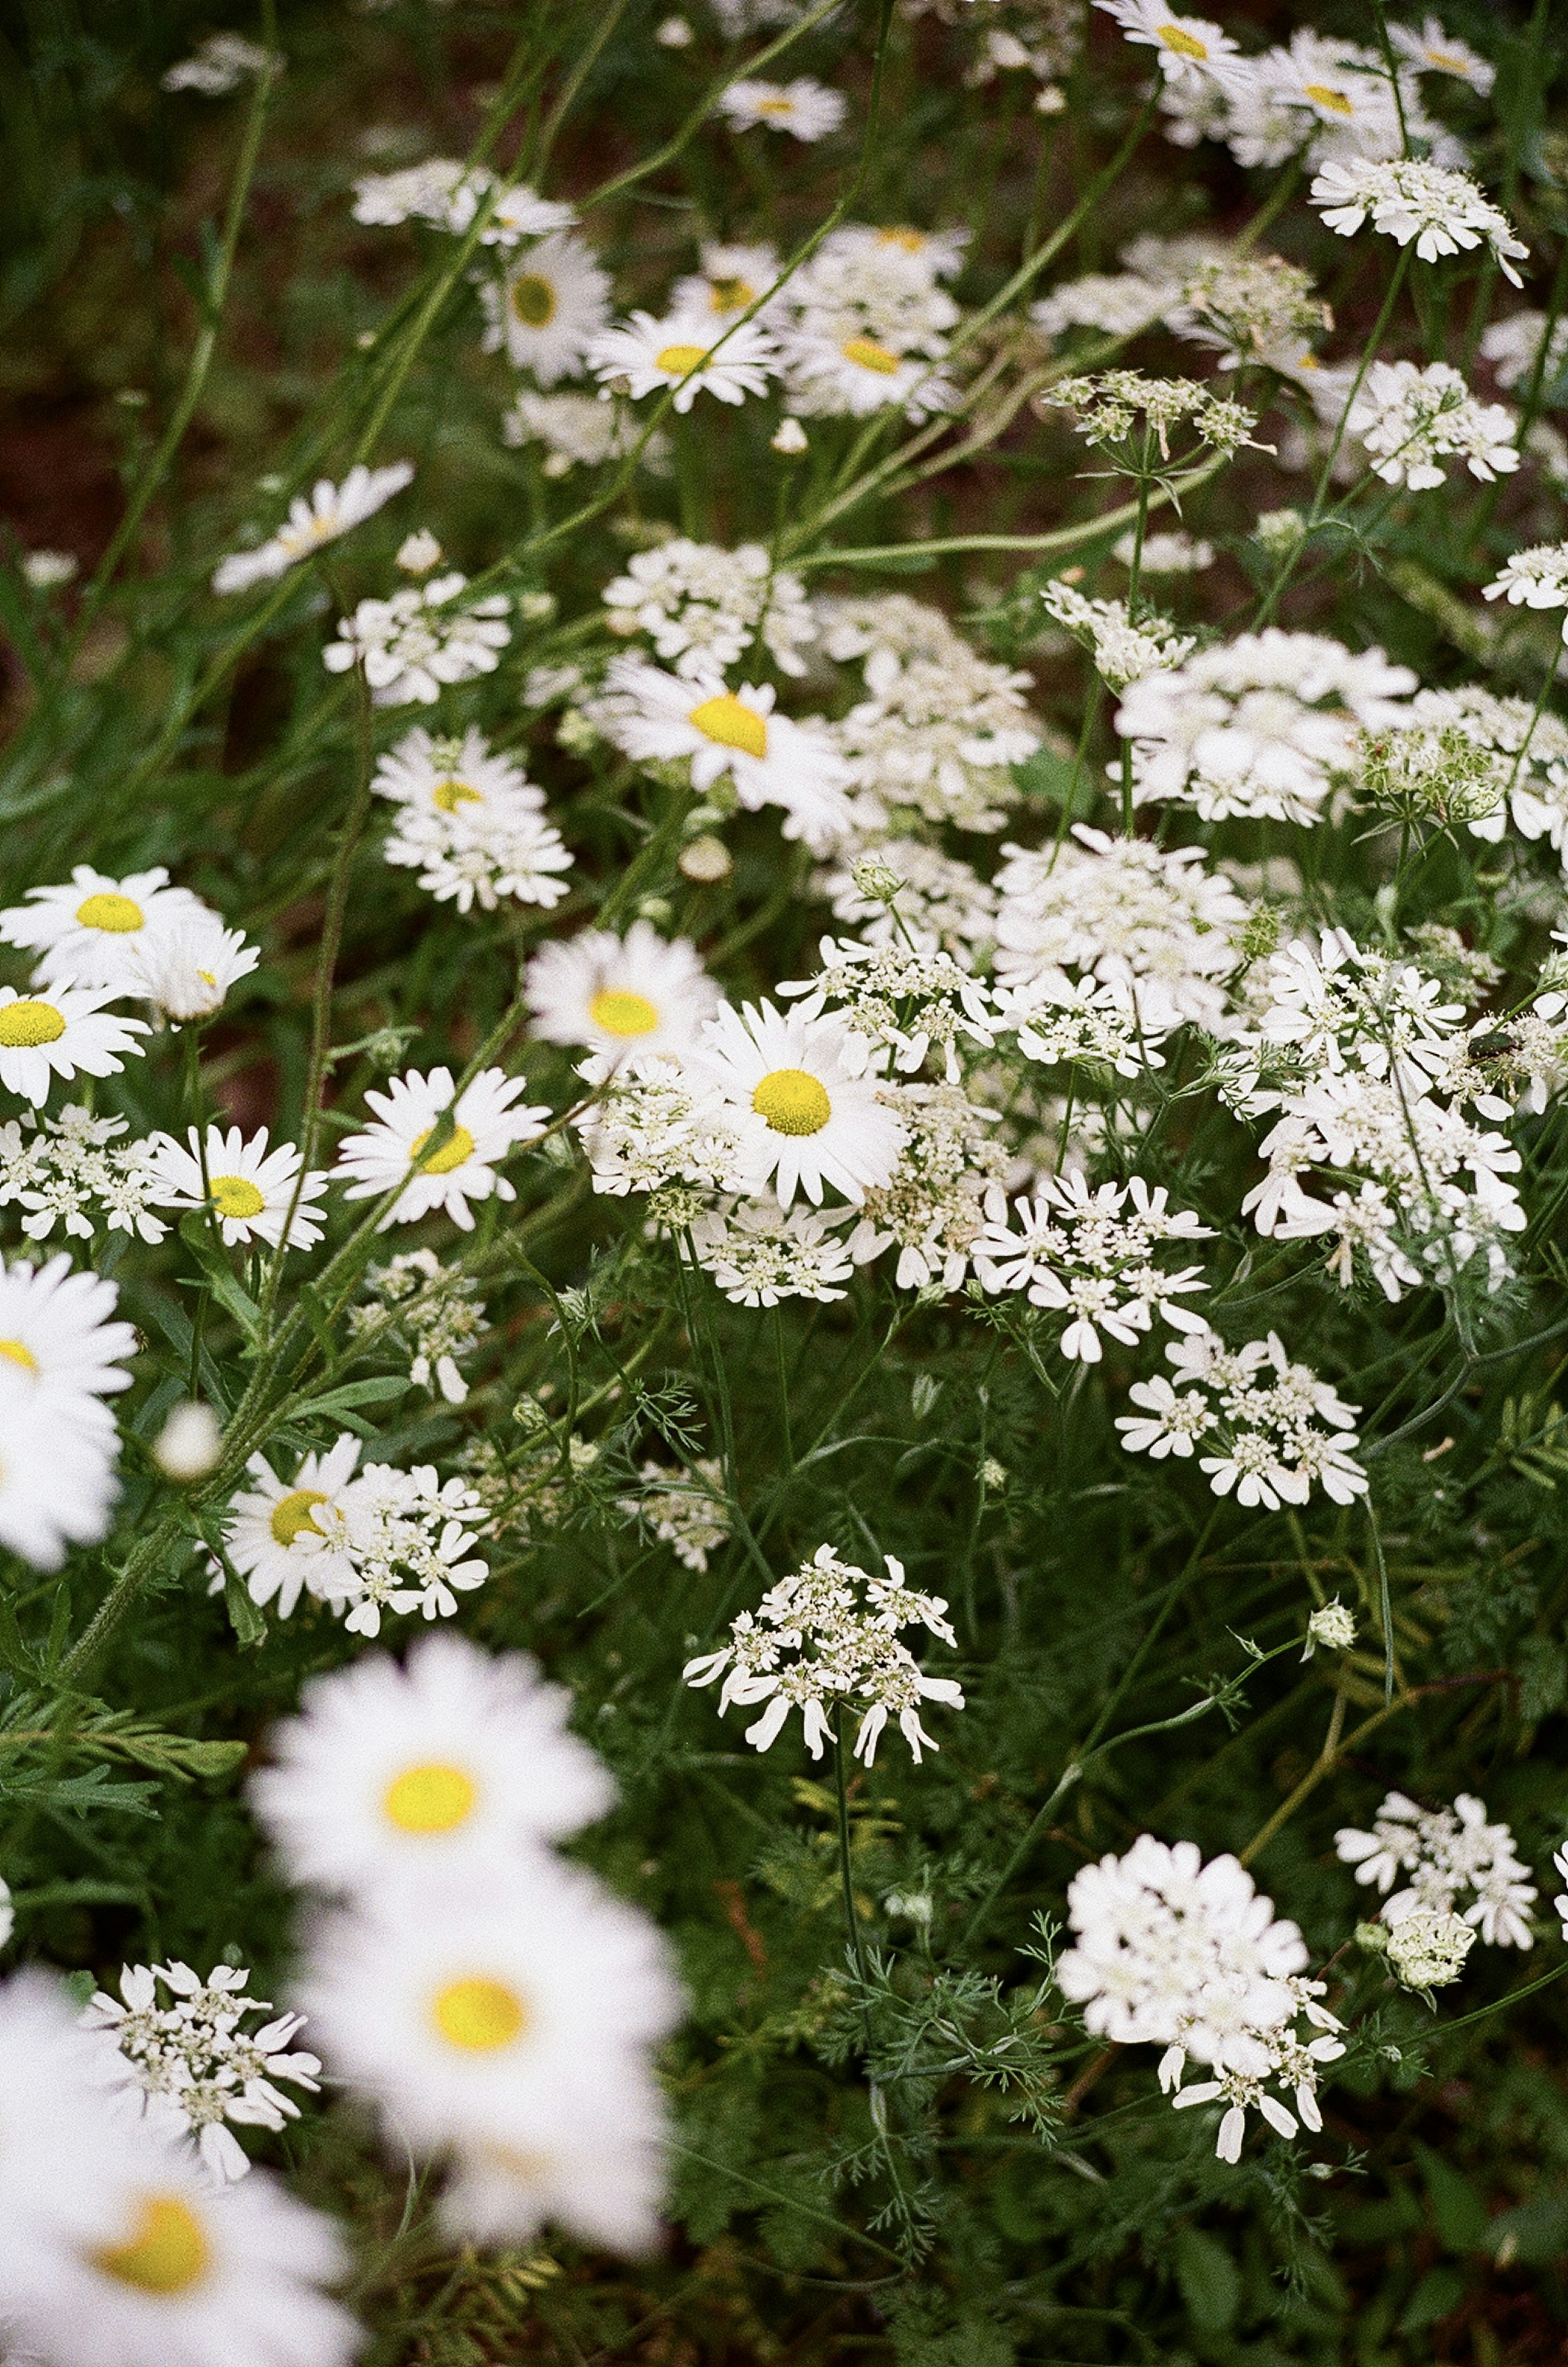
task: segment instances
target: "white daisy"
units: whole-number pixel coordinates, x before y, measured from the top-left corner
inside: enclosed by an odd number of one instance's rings
[[[110,878],[87,865],[77,865],[68,884],[29,889],[28,902],[0,912],[0,941],[39,953],[35,980],[46,985],[62,980],[84,988],[121,987],[130,947],[171,920],[204,910],[191,890],[168,886],[168,871],[161,866],[120,878]]]
[[[220,595],[242,591],[259,582],[276,578],[378,511],[412,481],[412,464],[401,462],[373,470],[361,464],[352,469],[340,488],[326,479],[318,481],[309,498],[298,494],[291,503],[288,518],[274,536],[255,549],[231,554],[220,561],[212,578],[212,589]]]
[[[34,1377],[10,1355],[0,1358],[0,1543],[40,1569],[58,1569],[70,1544],[96,1544],[105,1534],[119,1485],[113,1470],[114,1425],[85,1417],[82,1399],[76,1399],[67,1421],[59,1399],[34,1386]]]
[[[648,921],[637,920],[621,939],[609,931],[584,930],[573,938],[546,944],[526,966],[525,990],[536,1034],[550,1042],[582,1046],[612,1057],[687,1051],[720,1000],[694,946],[686,939],[664,940]]]
[[[403,1181],[407,1185],[381,1224],[412,1223],[439,1206],[464,1230],[473,1229],[469,1200],[515,1199],[514,1186],[495,1172],[495,1162],[541,1134],[551,1115],[547,1106],[515,1106],[527,1083],[495,1067],[480,1071],[453,1105],[454,1079],[444,1066],[424,1074],[413,1070],[390,1082],[388,1093],[367,1092],[367,1099],[379,1121],[343,1141],[332,1178],[348,1182],[344,1196],[350,1200],[378,1197]],[[448,1107],[456,1121],[445,1141],[426,1150]]]
[[[317,1929],[299,1991],[314,2038],[334,2075],[376,2101],[398,2143],[423,2150],[507,2148],[523,2180],[536,2153],[552,2162],[562,2129],[615,2142],[616,2090],[643,2078],[643,2052],[673,2026],[682,2004],[657,1927],[573,1869],[544,1853],[529,1858],[513,1884],[452,1887],[433,1897],[397,1891],[384,1894],[364,1913],[326,1917]]]
[[[8,2315],[15,2283],[31,2259],[48,2256],[58,2247],[89,2246],[121,2192],[116,2167],[123,2157],[107,2103],[87,2077],[87,2064],[101,2044],[85,2037],[58,1980],[28,1967],[0,1984],[0,2311]]]
[[[356,1467],[361,1444],[352,1434],[343,1433],[328,1452],[306,1454],[290,1481],[279,1478],[263,1454],[253,1455],[246,1467],[257,1485],[234,1497],[226,1523],[223,1549],[235,1570],[246,1580],[252,1599],[263,1607],[276,1599],[279,1617],[290,1616],[304,1587],[318,1600],[340,1603],[357,1586],[357,1576],[334,1523],[330,1537],[314,1518],[320,1506],[338,1507]]]
[[[146,1001],[164,1022],[175,1025],[211,1017],[221,1008],[232,985],[256,968],[261,952],[236,929],[225,928],[218,915],[199,906],[195,912],[145,931],[133,941],[125,957],[123,991]]]
[[[1094,5],[1111,16],[1131,43],[1155,47],[1166,83],[1197,85],[1208,77],[1226,91],[1244,88],[1252,81],[1252,69],[1237,51],[1235,42],[1218,26],[1207,20],[1179,17],[1160,0],[1094,0]]]
[[[434,736],[422,727],[410,731],[378,759],[372,783],[374,791],[398,804],[447,819],[481,810],[499,802],[503,808],[523,803],[536,810],[544,807],[544,793],[512,759],[491,753],[482,733],[470,727],[460,738]]]
[[[1391,22],[1387,31],[1393,48],[1421,72],[1438,73],[1463,80],[1482,96],[1490,94],[1495,76],[1495,68],[1465,43],[1448,33],[1437,17],[1427,15],[1420,29]]]
[[[154,1169],[164,1186],[155,1205],[186,1208],[212,1207],[225,1246],[259,1240],[278,1247],[301,1170],[301,1154],[294,1144],[283,1142],[268,1152],[268,1131],[265,1127],[247,1143],[237,1126],[225,1132],[212,1124],[202,1146],[195,1127],[187,1132],[188,1150],[164,1132],[151,1138]],[[321,1239],[322,1228],[313,1206],[326,1194],[327,1175],[314,1171],[305,1176],[288,1233],[288,1247],[309,1250]]]
[[[953,383],[930,358],[898,353],[867,334],[844,337],[802,332],[789,335],[784,344],[791,400],[809,415],[868,415],[887,405],[898,405],[912,421],[952,410],[957,396]]]
[[[142,1053],[144,1048],[133,1039],[150,1032],[146,1022],[106,1014],[101,1006],[118,998],[116,990],[82,991],[63,982],[49,987],[46,994],[19,997],[13,987],[0,988],[0,1085],[38,1108],[47,1101],[55,1077],[102,1076],[122,1072],[124,1052]]]
[[[732,693],[717,674],[682,680],[629,656],[621,656],[607,668],[604,727],[618,746],[639,762],[691,760],[692,788],[705,794],[728,771],[740,803],[750,811],[771,803],[784,809],[786,836],[802,837],[818,852],[851,825],[851,810],[842,791],[849,769],[834,747],[827,726],[816,720],[797,723],[774,713],[773,687],[744,685]]]
[[[931,232],[907,224],[875,225],[845,222],[831,231],[822,243],[822,253],[863,254],[892,253],[915,264],[932,281],[955,278],[962,270],[971,233],[965,227],[954,227]]]
[[[770,243],[752,245],[704,241],[700,248],[700,272],[678,279],[671,294],[671,310],[678,314],[710,315],[723,321],[745,311],[759,301],[778,278],[780,266],[776,249]],[[765,324],[788,298],[782,290],[755,316]]]
[[[762,1120],[767,1132],[746,1140],[757,1188],[770,1180],[780,1205],[787,1209],[799,1190],[818,1205],[828,1185],[854,1204],[863,1200],[865,1191],[889,1183],[908,1135],[889,1106],[868,1039],[829,1015],[807,1021],[795,1014],[785,1017],[767,1001],[737,1013],[727,1007],[707,1025],[689,1064],[714,1082],[727,1099]]]
[[[480,292],[489,323],[482,345],[487,351],[503,349],[513,368],[529,370],[539,385],[547,388],[579,373],[584,356],[608,320],[610,281],[584,241],[563,231],[543,240],[517,257],[499,284],[485,284]]]
[[[115,1284],[92,1272],[73,1270],[68,1256],[61,1253],[39,1269],[19,1261],[0,1271],[0,1360],[24,1376],[30,1395],[37,1403],[51,1405],[63,1418],[101,1436],[112,1438],[114,1423],[101,1399],[129,1387],[132,1377],[118,1362],[134,1354],[138,1337],[131,1324],[112,1319],[118,1297]]]
[[[73,2367],[224,2367],[242,2359],[276,2367],[344,2367],[364,2338],[354,2317],[318,2289],[344,2275],[347,2257],[329,2222],[286,2193],[265,2171],[224,2187],[180,2145],[145,2126],[114,2131],[112,2124],[99,2141],[110,2154],[117,2191],[96,2203],[90,2239],[30,2245],[0,2270],[0,2293],[14,2355]]]
[[[802,142],[813,142],[840,129],[848,108],[844,96],[812,78],[801,76],[784,85],[761,79],[733,81],[720,95],[716,105],[733,130],[739,133],[759,124],[790,133]]]
[[[627,324],[612,327],[596,338],[587,358],[606,396],[620,380],[634,400],[665,387],[675,389],[674,410],[689,413],[699,392],[706,391],[724,402],[737,406],[749,395],[762,395],[778,359],[773,340],[753,322],[743,322],[726,334],[717,351],[713,321],[699,314],[674,314],[660,322],[646,311],[636,311]]]
[[[513,1863],[526,1845],[560,1840],[609,1810],[615,1789],[597,1756],[566,1729],[572,1697],[541,1682],[534,1661],[516,1654],[491,1657],[459,1635],[443,1632],[414,1643],[402,1668],[387,1654],[375,1654],[305,1686],[301,1713],[273,1729],[273,1763],[252,1779],[251,1801],[297,1883],[353,1895],[377,1891],[389,1881],[481,1880]]]

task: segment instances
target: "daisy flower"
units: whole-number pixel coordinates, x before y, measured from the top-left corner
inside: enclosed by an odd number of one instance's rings
[[[955,278],[962,270],[971,233],[966,227],[954,227],[941,231],[924,231],[908,224],[895,224],[879,227],[862,223],[844,223],[832,230],[822,243],[822,253],[895,255],[916,265],[932,281]]]
[[[190,890],[168,886],[168,871],[162,866],[117,879],[85,865],[77,865],[68,884],[29,889],[28,903],[0,912],[0,941],[39,954],[34,979],[46,986],[60,980],[83,988],[121,987],[130,951],[147,935],[158,933],[169,922],[204,910]]]
[[[870,335],[836,336],[803,332],[789,335],[784,345],[790,396],[809,415],[867,415],[886,405],[898,405],[912,421],[953,409],[956,389],[930,358],[897,353]]]
[[[457,2153],[437,2215],[449,2235],[461,2243],[513,2247],[529,2242],[545,2222],[557,2222],[595,2247],[637,2255],[655,2249],[662,2232],[659,2208],[665,2183],[662,2160],[665,2112],[658,2084],[640,2060],[631,2056],[597,2083],[589,2110],[535,2131],[525,2147],[492,2142],[466,2146]]]
[[[265,1127],[247,1143],[237,1126],[227,1132],[209,1125],[203,1147],[194,1127],[187,1132],[188,1150],[164,1132],[152,1138],[154,1168],[164,1188],[156,1205],[186,1208],[212,1206],[225,1247],[259,1240],[276,1249],[298,1186],[299,1194],[287,1240],[290,1248],[310,1249],[321,1239],[322,1228],[312,1206],[325,1195],[328,1178],[313,1171],[299,1184],[302,1159],[295,1144],[282,1143],[268,1153],[268,1131]]]
[[[306,1684],[300,1714],[275,1728],[270,1741],[274,1762],[252,1780],[251,1801],[297,1883],[353,1895],[378,1891],[388,1881],[460,1875],[472,1879],[509,1864],[529,1845],[560,1840],[607,1812],[615,1795],[613,1783],[595,1754],[568,1731],[571,1695],[541,1681],[535,1662],[519,1654],[491,1656],[459,1635],[443,1632],[416,1641],[402,1666],[382,1652]]]
[[[646,311],[636,311],[628,324],[611,327],[595,339],[588,361],[606,397],[619,379],[634,400],[665,387],[675,388],[674,409],[682,413],[690,411],[699,392],[707,391],[723,402],[737,406],[749,395],[762,395],[778,359],[773,340],[753,322],[742,322],[725,334],[717,351],[712,321],[696,314],[674,314],[660,322]]]
[[[770,243],[752,245],[704,241],[700,248],[700,271],[677,280],[671,295],[672,311],[681,315],[706,313],[722,320],[749,310],[778,278],[780,266],[776,249]],[[765,323],[788,298],[783,290],[756,316]]]
[[[578,236],[563,232],[546,238],[517,257],[499,284],[482,286],[480,292],[489,324],[483,341],[484,351],[504,350],[513,367],[528,370],[542,388],[578,374],[588,349],[608,322],[610,280],[585,243]]]
[[[569,941],[546,944],[526,967],[525,990],[536,1033],[549,1042],[584,1046],[609,1056],[685,1052],[720,1000],[694,946],[686,939],[664,940],[646,920],[637,920],[623,939],[607,931],[585,930]]]
[[[605,730],[617,745],[639,762],[691,760],[692,788],[705,795],[726,772],[731,776],[740,805],[752,811],[771,803],[785,810],[785,836],[803,838],[818,852],[851,822],[851,812],[842,790],[849,770],[832,744],[828,727],[818,721],[797,723],[774,713],[773,687],[745,685],[732,693],[716,674],[686,679],[676,677],[631,656],[613,659],[606,674]]]
[[[1247,87],[1253,78],[1249,62],[1239,55],[1235,42],[1218,26],[1207,20],[1177,16],[1160,0],[1094,0],[1094,5],[1112,17],[1131,44],[1155,47],[1165,80],[1169,85],[1198,84],[1210,77],[1224,91]]]
[[[211,1017],[221,1008],[232,985],[256,969],[260,950],[238,930],[225,928],[217,915],[199,908],[144,933],[133,942],[125,958],[123,991],[146,1001],[167,1025],[179,1025]]]
[[[318,1507],[338,1508],[357,1464],[361,1445],[352,1434],[343,1433],[328,1452],[306,1454],[290,1480],[279,1478],[263,1454],[252,1455],[246,1468],[257,1485],[235,1496],[225,1526],[224,1550],[234,1569],[246,1580],[252,1599],[263,1607],[276,1599],[279,1617],[290,1616],[305,1586],[317,1600],[341,1602],[357,1584],[356,1573],[334,1524],[331,1537],[316,1521]]]
[[[0,2281],[9,2339],[20,2355],[76,2367],[215,2367],[241,2357],[274,2367],[344,2367],[364,2338],[354,2317],[318,2289],[344,2274],[347,2257],[326,2218],[295,2201],[265,2172],[224,2187],[181,2146],[150,2129],[108,2125],[101,2139],[115,2173],[115,2192],[96,2200],[89,2239],[30,2245],[6,2260]]]
[[[379,758],[371,784],[376,793],[403,807],[449,819],[499,805],[503,809],[524,804],[536,810],[544,806],[544,793],[512,759],[491,753],[482,733],[471,727],[459,737],[437,738],[423,728],[414,728]]]
[[[766,1001],[739,1014],[727,1007],[706,1026],[690,1064],[715,1083],[728,1100],[762,1119],[766,1132],[746,1139],[757,1188],[771,1181],[780,1205],[787,1209],[799,1190],[819,1205],[827,1185],[858,1205],[867,1189],[888,1184],[907,1138],[906,1130],[887,1105],[869,1041],[833,1017],[785,1016]]]
[[[1482,96],[1490,94],[1495,76],[1495,68],[1462,41],[1448,34],[1439,19],[1428,15],[1420,29],[1391,22],[1388,36],[1394,49],[1420,72],[1442,74],[1465,81]]]
[[[318,1927],[299,1989],[314,2038],[334,2075],[376,2101],[398,2142],[423,2150],[509,2150],[523,2178],[536,2146],[551,2158],[561,2129],[600,2130],[613,2143],[617,2091],[643,2077],[643,2052],[672,2028],[682,2004],[657,1927],[580,1873],[542,1852],[527,1860],[524,1882],[446,1889],[434,1914],[429,1895],[387,1891],[359,1913],[328,1916]]]
[[[119,1363],[136,1353],[137,1338],[133,1325],[112,1319],[118,1298],[116,1285],[90,1271],[73,1271],[69,1257],[61,1253],[39,1269],[20,1260],[0,1271],[0,1360],[28,1379],[29,1396],[100,1435],[113,1433],[113,1420],[100,1400],[130,1386],[131,1376]]]
[[[58,1980],[30,1967],[9,1976],[0,1988],[0,2218],[6,2238],[0,2249],[0,2310],[9,2316],[15,2287],[29,2264],[61,2248],[90,2245],[106,2212],[113,2212],[121,2189],[116,2169],[124,2157],[110,2119],[110,2108],[85,2072],[95,2042],[85,2038]]]
[[[231,554],[220,561],[211,580],[214,592],[223,595],[243,591],[259,582],[275,579],[367,518],[412,481],[412,464],[401,462],[373,470],[361,464],[353,468],[340,487],[324,479],[317,482],[310,498],[299,494],[292,501],[288,520],[274,536],[255,549]]]
[[[118,990],[99,989],[88,991],[61,982],[49,987],[46,995],[19,997],[13,987],[0,988],[0,1086],[38,1108],[47,1101],[55,1077],[102,1076],[122,1072],[124,1052],[141,1054],[143,1048],[133,1039],[150,1032],[146,1022],[105,1014],[101,1006],[116,999]]]
[[[71,1544],[95,1544],[104,1535],[119,1486],[113,1468],[113,1425],[85,1417],[84,1398],[75,1399],[66,1421],[59,1397],[37,1387],[33,1376],[11,1355],[0,1355],[0,1419],[6,1448],[0,1459],[0,1543],[39,1569],[58,1569]]]
[[[764,80],[743,80],[732,83],[720,94],[716,106],[737,134],[759,124],[790,133],[802,142],[812,142],[840,129],[848,108],[844,96],[809,77],[801,76],[784,85]]]
[[[407,1185],[380,1224],[412,1223],[440,1206],[464,1230],[473,1229],[469,1200],[516,1197],[513,1184],[495,1172],[495,1162],[541,1134],[551,1115],[547,1106],[515,1106],[527,1083],[495,1067],[480,1071],[453,1105],[454,1079],[442,1066],[424,1075],[414,1070],[391,1082],[387,1093],[371,1091],[366,1095],[379,1122],[343,1140],[332,1179],[347,1182],[346,1199],[378,1198],[401,1182]],[[428,1149],[442,1117],[451,1108],[455,1123],[446,1139]]]

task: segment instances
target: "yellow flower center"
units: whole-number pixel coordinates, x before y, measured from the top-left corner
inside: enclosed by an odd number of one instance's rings
[[[709,348],[691,344],[673,344],[661,349],[655,357],[655,368],[672,377],[684,377],[696,368],[707,358]]]
[[[66,1023],[62,1014],[53,1006],[41,1001],[20,998],[0,1008],[0,1048],[32,1048],[56,1041],[64,1034]]]
[[[233,1219],[250,1219],[264,1212],[265,1206],[265,1195],[252,1181],[242,1176],[227,1175],[209,1178],[209,1193],[211,1202],[221,1217]]]
[[[800,1069],[785,1068],[768,1072],[756,1086],[751,1098],[751,1106],[773,1131],[790,1136],[811,1136],[823,1129],[832,1115],[830,1097],[818,1078]]]
[[[175,2196],[154,2194],[142,2200],[132,2235],[122,2244],[96,2248],[90,2256],[93,2265],[102,2272],[141,2292],[163,2295],[186,2292],[205,2275],[209,2262],[209,2246],[200,2224],[186,2203]]]
[[[910,254],[919,254],[927,243],[925,234],[908,227],[889,227],[878,232],[878,243],[897,246]]]
[[[481,793],[465,782],[456,777],[447,777],[437,782],[431,790],[432,801],[437,809],[448,814],[454,814],[460,805],[468,802],[483,802]]]
[[[795,112],[795,102],[789,96],[783,94],[758,101],[757,112],[761,115],[784,118]]]
[[[724,313],[743,310],[754,301],[757,292],[745,278],[731,276],[716,278],[711,282],[710,305],[715,313]]]
[[[840,351],[845,358],[858,367],[886,375],[896,375],[900,366],[898,357],[881,345],[867,338],[853,338],[841,345]]]
[[[474,1976],[457,1980],[438,1991],[432,2003],[432,2016],[439,2033],[454,2045],[471,2052],[492,2052],[509,2045],[525,2031],[529,2018],[524,2001],[507,1986],[491,1978]]]
[[[284,1496],[274,1505],[269,1523],[272,1537],[281,1547],[288,1548],[303,1531],[318,1536],[322,1534],[312,1517],[314,1507],[328,1501],[324,1491],[301,1487]]]
[[[524,274],[512,283],[510,296],[512,310],[521,323],[534,329],[543,328],[549,323],[557,309],[557,294],[551,283],[538,275]]]
[[[35,1372],[39,1370],[38,1359],[20,1340],[0,1339],[0,1355],[26,1370]]]
[[[138,931],[144,925],[144,912],[134,900],[119,893],[101,892],[89,895],[77,909],[75,918],[82,926],[114,934],[124,934]]]
[[[410,1165],[430,1174],[446,1174],[456,1170],[474,1154],[475,1139],[467,1128],[459,1125],[455,1127],[449,1139],[442,1147],[426,1156],[422,1155],[437,1129],[433,1127],[421,1135],[411,1148]]]
[[[1304,96],[1320,107],[1346,118],[1353,116],[1355,110],[1352,102],[1343,92],[1325,85],[1311,85],[1303,86]]]
[[[628,990],[607,988],[595,992],[588,1004],[589,1015],[595,1027],[618,1037],[633,1037],[653,1031],[660,1025],[660,1014],[655,1005],[644,996]]]
[[[1465,77],[1468,72],[1465,61],[1437,49],[1427,48],[1423,51],[1429,64],[1438,69]]]
[[[383,1805],[388,1819],[402,1831],[417,1834],[447,1832],[465,1821],[477,1803],[477,1788],[468,1774],[458,1767],[441,1761],[413,1765],[399,1774],[386,1789]]]
[[[761,760],[767,755],[767,726],[765,717],[728,692],[704,701],[688,713],[688,721],[712,742]]]
[[[1175,23],[1168,22],[1156,28],[1157,37],[1164,45],[1177,54],[1199,61],[1206,61],[1209,55],[1208,47],[1201,40],[1181,26]]]

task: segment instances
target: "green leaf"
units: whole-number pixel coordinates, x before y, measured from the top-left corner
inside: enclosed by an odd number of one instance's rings
[[[243,1581],[231,1571],[226,1571],[224,1591],[227,1613],[241,1649],[248,1649],[259,1645],[267,1635],[267,1624],[262,1613],[253,1601]]]
[[[313,1413],[341,1413],[363,1405],[382,1403],[405,1394],[412,1385],[407,1376],[384,1376],[370,1377],[344,1386],[310,1399],[291,1410],[289,1420],[297,1421]]]
[[[1464,2297],[1465,2280],[1461,2271],[1452,2266],[1443,2265],[1430,2270],[1421,2280],[1400,2320],[1400,2332],[1417,2331],[1451,2314]]]
[[[1425,2145],[1416,2141],[1412,2149],[1419,2165],[1438,2233],[1448,2249],[1463,2252],[1483,2248],[1488,2240],[1488,2216],[1483,2198],[1459,2170]]]
[[[1241,2277],[1229,2253],[1215,2237],[1191,2225],[1180,2227],[1175,2241],[1175,2271],[1179,2289],[1194,2327],[1204,2335],[1226,2333],[1235,2319],[1241,2297]]]

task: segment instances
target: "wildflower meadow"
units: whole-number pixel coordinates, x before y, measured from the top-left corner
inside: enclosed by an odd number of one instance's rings
[[[1560,0],[1239,0],[1218,23],[1136,0],[29,0],[0,43],[0,2357],[11,2367],[1550,2367],[1568,2355],[1568,29]]]

